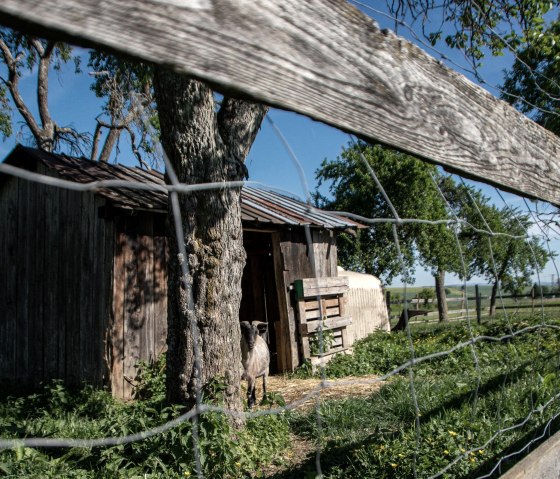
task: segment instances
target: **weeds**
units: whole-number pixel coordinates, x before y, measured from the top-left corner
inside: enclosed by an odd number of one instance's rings
[[[179,406],[167,406],[164,401],[164,364],[160,360],[154,364],[142,364],[139,387],[135,395],[142,398],[129,403],[122,403],[112,398],[108,392],[86,386],[81,391],[69,391],[58,381],[45,386],[43,392],[26,397],[8,398],[0,403],[0,437],[45,437],[90,438],[121,436],[149,429],[176,417],[183,412]],[[103,448],[43,449],[17,448],[0,452],[0,475],[22,478],[130,478],[175,478],[195,475],[191,425],[188,421],[165,433],[129,444]],[[200,455],[203,471],[206,477],[236,478],[258,477],[263,466],[277,459],[288,445],[289,429],[287,418],[283,415],[250,419],[243,430],[235,429],[226,415],[212,412],[199,417]],[[220,382],[216,381],[206,392],[205,402],[220,404]]]
[[[379,392],[367,398],[324,401],[321,406],[321,432],[317,428],[317,420],[313,414],[295,415],[291,426],[299,435],[316,439],[320,433],[324,478],[400,478],[415,477],[428,477],[456,461],[441,477],[475,477],[489,470],[505,452],[518,443],[532,439],[538,430],[560,412],[560,401],[547,402],[560,392],[559,364],[560,332],[552,328],[520,334],[511,340],[499,342],[481,342],[457,350],[449,355],[417,364],[413,367],[414,389],[419,411],[415,409],[411,394],[411,386],[407,371],[392,377]],[[356,344],[353,356],[338,356],[327,365],[326,372],[329,377],[342,377],[349,374],[385,374],[410,359],[410,348],[405,334],[378,332]],[[471,335],[464,324],[422,326],[412,331],[413,345],[417,357],[448,349],[468,339]],[[541,323],[542,318],[519,321],[509,325],[502,319],[475,328],[474,335],[502,336],[530,325]],[[314,470],[315,465],[310,463],[275,477],[302,477]],[[548,324],[560,324],[556,319],[547,319]],[[417,413],[420,429],[416,428]]]
[[[270,463],[281,463],[283,452],[290,448],[290,438],[297,434],[303,441],[321,442],[321,462],[325,478],[400,478],[429,476],[454,463],[441,477],[466,478],[484,474],[508,451],[519,449],[538,434],[560,409],[559,401],[550,399],[560,394],[560,331],[549,328],[530,331],[499,342],[482,341],[460,348],[447,355],[415,364],[411,369],[418,411],[412,401],[409,371],[392,376],[379,391],[369,397],[322,401],[320,409],[321,425],[318,429],[316,412],[262,416],[248,420],[244,429],[235,429],[225,415],[213,412],[199,418],[200,456],[205,477],[236,478],[264,477]],[[13,397],[0,402],[0,437],[62,437],[89,438],[124,435],[148,429],[176,417],[183,411],[178,407],[165,405],[164,361],[142,365],[135,401],[126,404],[114,400],[108,392],[87,387],[79,391],[69,391],[60,382],[51,383],[40,393],[25,397]],[[167,432],[136,443],[114,447],[87,449],[34,449],[21,447],[0,452],[0,475],[25,478],[175,478],[195,475],[191,423],[185,423]],[[341,355],[328,364],[326,371],[329,378],[370,374],[386,374],[410,359],[411,347],[406,334],[378,332],[355,344],[353,355]],[[544,322],[542,317],[511,320],[499,319],[469,329],[464,322],[447,325],[417,325],[412,329],[412,346],[416,358],[450,349],[474,336],[483,335],[498,337]],[[315,477],[315,460],[275,474],[276,478]],[[221,405],[222,383],[217,379],[204,392],[204,401]],[[284,405],[279,393],[269,393],[263,402],[268,406]],[[303,366],[294,376],[305,377],[312,375],[310,366]],[[560,321],[545,317],[546,324],[559,326]]]

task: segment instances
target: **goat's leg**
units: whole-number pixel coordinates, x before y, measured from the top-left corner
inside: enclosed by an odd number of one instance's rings
[[[267,378],[268,374],[266,372],[263,376],[263,400],[267,399],[266,398],[267,392]]]
[[[255,403],[255,385],[256,381],[255,378],[248,378],[248,380],[247,398],[248,407],[250,410]]]
[[[255,379],[252,392],[252,396],[251,401],[252,399],[252,404],[253,406],[256,402],[256,379]]]

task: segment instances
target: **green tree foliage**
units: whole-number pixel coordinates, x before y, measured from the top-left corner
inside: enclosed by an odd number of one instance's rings
[[[532,222],[529,216],[517,210],[505,207],[501,209],[487,203],[477,204],[478,218],[472,216],[471,223],[475,228],[492,233],[492,235],[480,233],[471,228],[462,232],[463,239],[471,253],[471,269],[477,274],[485,277],[493,285],[490,303],[490,312],[492,316],[495,312],[497,295],[500,283],[512,293],[523,285],[529,285],[531,275],[543,268],[550,256],[538,237],[527,235]]]
[[[366,218],[394,218],[393,212],[371,175],[370,168],[374,171],[400,218],[443,222],[434,224],[415,222],[405,222],[396,227],[402,259],[400,261],[395,242],[393,224],[386,222],[376,222],[357,232],[356,236],[341,234],[338,246],[339,259],[343,267],[372,274],[389,283],[397,275],[401,274],[405,280],[412,283],[416,260],[424,267],[430,270],[436,281],[440,320],[447,320],[446,301],[444,287],[445,272],[463,274],[456,238],[447,221],[453,221],[446,204],[438,190],[437,184],[447,180],[435,167],[410,156],[379,146],[369,146],[358,144],[347,147],[335,161],[324,161],[316,174],[320,186],[325,182],[329,182],[330,199],[317,192],[314,199],[321,208],[350,212]]]
[[[423,288],[418,294],[418,298],[423,300],[424,302],[424,307],[428,307],[428,305],[429,301],[434,299],[436,295],[434,289],[428,288]]]
[[[560,21],[557,19],[545,28],[544,26],[531,32],[531,41],[517,52],[517,57],[511,69],[506,72],[502,97],[522,112],[533,118],[537,122],[554,133],[560,136]]]
[[[448,46],[462,50],[476,69],[486,54],[501,55],[508,49],[518,50],[529,44],[542,33],[547,31],[548,19],[558,5],[558,1],[539,0],[386,0],[388,10],[400,20],[404,20],[416,24],[420,23],[424,36],[434,45],[441,41],[445,42]]]
[[[324,196],[317,191],[315,195],[316,204],[321,208],[349,212],[368,218],[381,218],[392,219],[393,215],[389,205],[376,185],[368,168],[372,168],[401,218],[420,218],[431,219],[434,203],[438,203],[438,197],[430,175],[438,173],[436,167],[424,163],[410,156],[379,146],[367,146],[361,144],[347,147],[335,161],[324,160],[316,173],[319,188],[323,183],[329,183],[330,197]],[[413,281],[416,240],[423,231],[417,223],[399,225],[396,229],[402,255],[402,266],[398,256],[393,231],[393,225],[387,222],[372,223],[367,229],[359,230],[356,235],[342,234],[339,241],[339,260],[344,268],[373,274],[389,284],[395,276],[400,274],[409,281]],[[365,165],[360,152],[369,164]]]
[[[324,161],[316,174],[319,184],[328,183],[329,197],[316,192],[316,201],[319,207],[356,214],[366,218],[391,219],[393,214],[371,175],[368,166],[374,171],[400,218],[427,220],[438,223],[405,222],[396,228],[404,264],[399,261],[393,234],[393,224],[384,221],[371,223],[367,229],[359,230],[356,236],[342,234],[339,243],[339,260],[343,267],[376,275],[387,283],[400,273],[411,282],[416,260],[435,277],[440,321],[447,318],[444,278],[447,271],[467,280],[474,275],[483,276],[494,285],[490,312],[494,312],[499,284],[517,289],[528,282],[531,275],[545,265],[549,255],[538,238],[529,236],[527,232],[532,225],[530,216],[509,208],[499,209],[479,190],[463,184],[458,184],[450,177],[442,174],[434,167],[412,157],[382,147],[359,145],[348,146],[335,161]]]

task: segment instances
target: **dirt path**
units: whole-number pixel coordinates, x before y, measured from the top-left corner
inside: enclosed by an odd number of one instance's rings
[[[364,383],[359,381],[378,379],[376,375],[357,377],[348,377],[338,380],[328,380],[328,387],[320,390],[320,400],[331,399],[343,399],[351,397],[362,397],[367,396],[379,390],[382,386],[382,382]],[[280,393],[283,397],[287,404],[300,400],[311,393],[317,391],[321,381],[317,379],[295,379],[280,375],[268,377],[268,391],[274,393]],[[297,466],[316,454],[316,444],[312,441],[292,434],[290,448],[284,452],[282,462],[270,465],[262,471],[266,477],[291,468]],[[317,396],[314,395],[297,407],[296,411],[309,411],[315,407]],[[262,382],[258,381],[257,398],[262,397]]]

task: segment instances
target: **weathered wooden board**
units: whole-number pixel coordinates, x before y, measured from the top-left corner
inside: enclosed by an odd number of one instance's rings
[[[342,294],[348,291],[349,286],[348,277],[321,277],[319,278],[307,278],[295,281],[294,284],[297,299],[306,298],[312,298],[321,295],[335,295]]]
[[[154,239],[154,293],[155,297],[154,312],[154,344],[156,356],[158,356],[166,350],[167,323],[167,242],[165,237],[157,235]]]
[[[43,252],[45,263],[44,275],[47,279],[42,289],[44,308],[44,316],[43,327],[45,331],[43,348],[44,372],[45,378],[61,377],[59,369],[59,361],[63,353],[59,344],[59,338],[64,329],[60,323],[61,319],[58,308],[57,287],[59,283],[59,263],[66,252],[57,247],[51,247],[53,238],[60,236],[60,232],[64,225],[60,223],[61,189],[52,187],[45,187],[46,198],[44,204],[44,214],[49,216],[45,226],[43,243],[48,250]]]
[[[4,184],[4,197],[0,204],[0,243],[3,247],[0,251],[0,281],[2,285],[0,289],[0,330],[0,383],[16,377],[17,359],[18,332],[17,299],[16,288],[10,288],[5,286],[18,283],[18,257],[20,237],[18,239],[18,187],[21,180],[13,178]]]
[[[124,231],[119,231],[117,235],[114,261],[113,300],[113,322],[110,337],[110,361],[111,391],[115,397],[124,398],[124,358],[125,354],[124,331],[126,274],[125,269],[125,257],[127,245],[127,239]]]
[[[306,320],[320,319],[325,317],[336,316],[340,316],[340,309],[337,304],[337,307],[333,307],[327,308],[323,311],[319,309],[315,309],[307,310],[308,306],[306,305]]]
[[[19,181],[18,186],[17,214],[18,234],[17,250],[16,254],[18,259],[17,264],[17,295],[27,299],[34,293],[31,289],[29,278],[30,278],[32,267],[32,258],[29,252],[32,251],[31,237],[32,233],[28,227],[22,227],[28,223],[29,206],[32,202],[30,200],[30,183],[23,181]],[[16,377],[22,379],[26,386],[28,386],[29,378],[27,373],[29,366],[29,301],[20,301],[17,305],[17,334],[14,339],[17,341],[15,358],[16,362],[16,369],[15,373]]]
[[[323,323],[323,329],[325,330],[345,327],[352,324],[352,317],[336,317],[336,318],[324,320]],[[300,330],[301,334],[309,334],[318,331],[321,321],[314,321],[300,324]]]
[[[87,46],[100,46],[158,64],[173,66],[177,70],[207,81],[225,92],[260,100],[271,105],[299,112],[371,140],[381,142],[445,166],[450,170],[560,205],[558,156],[560,151],[560,140],[484,90],[429,56],[406,40],[378,27],[373,20],[342,0],[258,0],[202,0],[179,2],[172,0],[140,0],[124,4],[118,0],[3,0],[0,5],[0,22],[30,31],[72,40]]]

